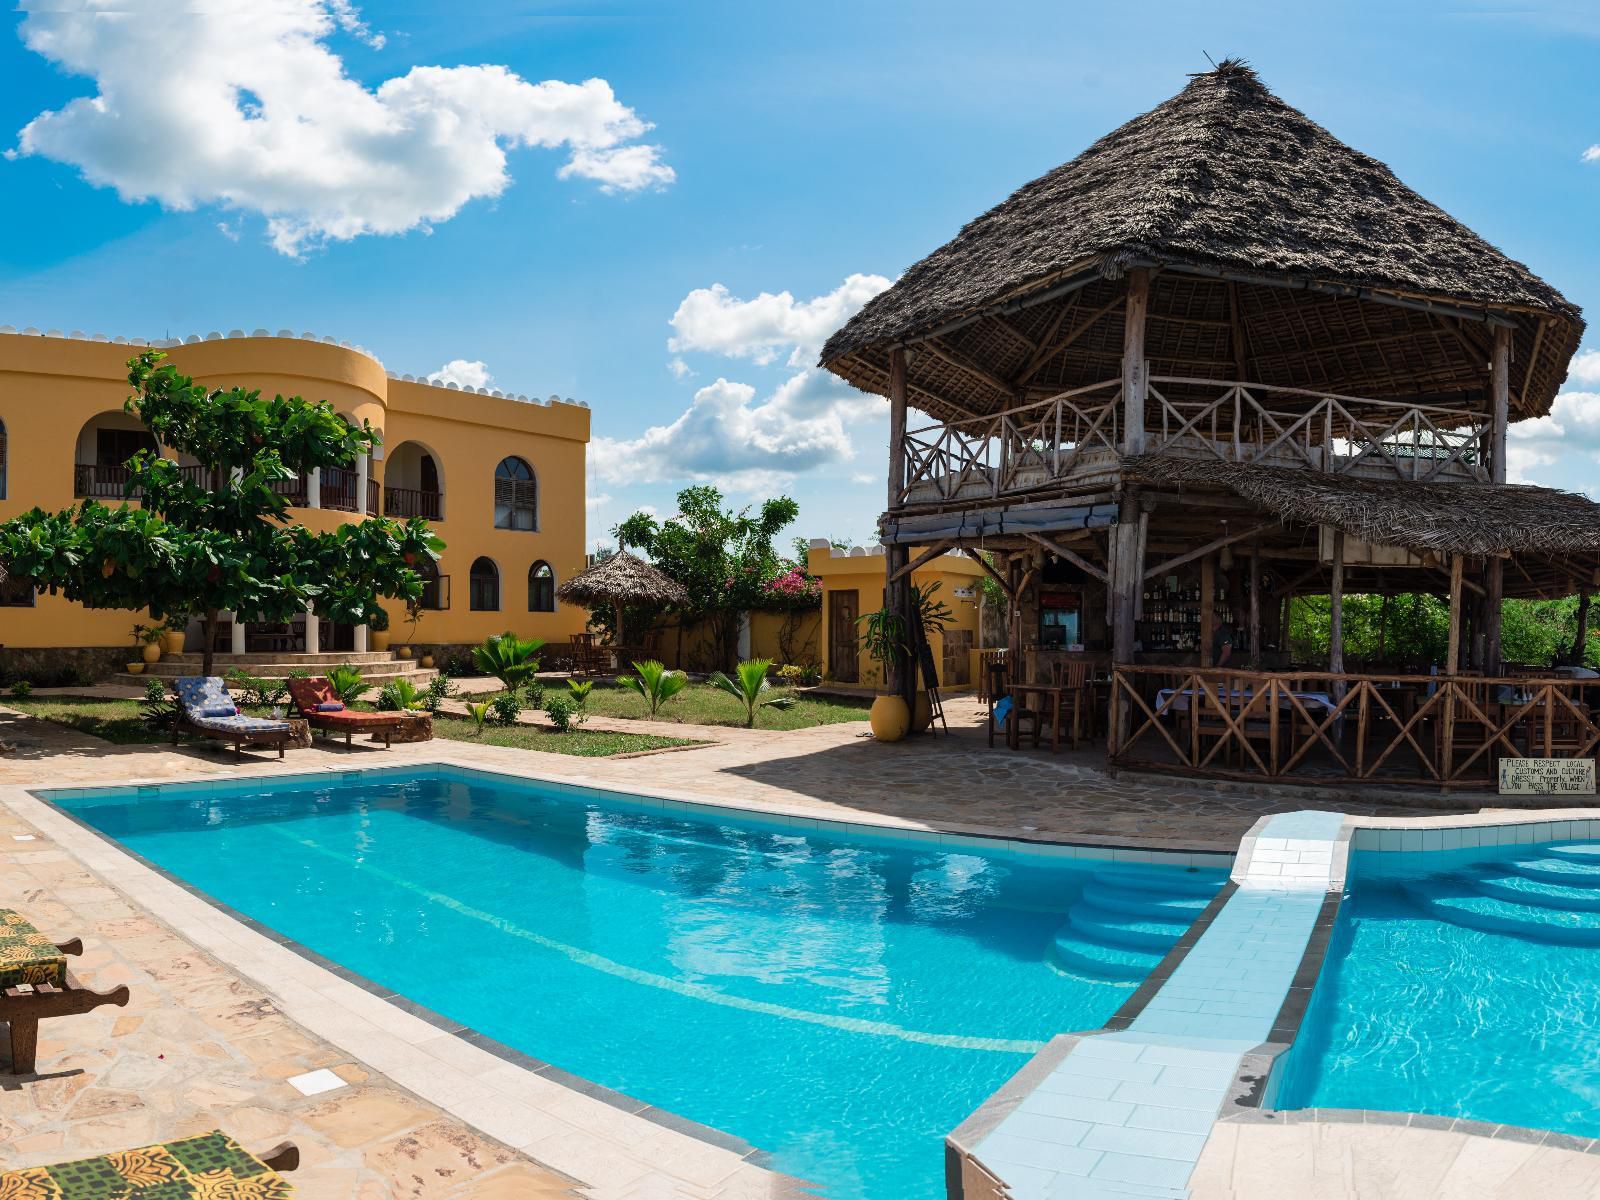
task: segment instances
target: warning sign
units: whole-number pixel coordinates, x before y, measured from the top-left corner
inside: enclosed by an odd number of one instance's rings
[[[1596,791],[1596,772],[1594,758],[1526,758],[1506,757],[1499,761],[1499,793],[1510,795],[1593,795]]]

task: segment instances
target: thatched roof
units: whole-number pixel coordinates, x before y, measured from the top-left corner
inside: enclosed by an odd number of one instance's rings
[[[1223,488],[1292,524],[1330,525],[1366,542],[1440,554],[1490,555],[1509,551],[1518,554],[1571,555],[1600,553],[1600,506],[1582,495],[1530,485],[1364,479],[1299,469],[1144,454],[1123,458],[1124,476],[1160,486]]]
[[[1349,147],[1268,90],[1248,66],[1227,61],[1161,105],[1103,137],[1076,158],[1026,185],[907,271],[827,341],[821,363],[866,391],[886,391],[888,350],[895,344],[923,343],[910,368],[911,403],[942,419],[994,411],[1027,387],[1070,387],[1119,375],[1121,316],[1115,305],[1128,266],[1155,266],[1148,351],[1155,373],[1319,388],[1361,396],[1482,396],[1488,332],[1471,314],[1515,321],[1513,404],[1524,416],[1546,412],[1584,329],[1579,310],[1550,285],[1400,182],[1386,165]],[[1041,350],[1071,334],[1073,347],[1041,372],[1035,361]],[[1422,310],[1441,305],[1470,319]]]
[[[557,595],[561,600],[586,605],[637,604],[684,605],[689,602],[688,593],[682,586],[651,565],[628,552],[620,551],[597,562],[559,585]]]

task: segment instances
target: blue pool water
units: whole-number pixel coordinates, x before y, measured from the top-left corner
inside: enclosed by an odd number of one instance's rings
[[[774,1168],[814,1182],[832,1200],[931,1200],[942,1195],[942,1138],[1055,1033],[1101,1026],[1220,885],[1223,873],[936,848],[881,838],[846,838],[770,823],[705,820],[485,773],[447,769],[299,777],[267,783],[47,792],[45,797],[178,877],[321,954],[444,1015],[568,1071],[741,1138],[771,1155]]]
[[[1554,843],[1481,850],[1420,853],[1356,853],[1351,860],[1350,889],[1301,1033],[1285,1065],[1278,1103],[1281,1108],[1330,1107],[1410,1111],[1600,1136],[1600,843]]]

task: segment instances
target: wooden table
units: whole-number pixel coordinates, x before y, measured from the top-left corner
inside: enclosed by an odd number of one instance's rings
[[[1052,753],[1059,753],[1060,717],[1063,699],[1069,692],[1079,692],[1078,704],[1074,711],[1074,721],[1081,721],[1084,701],[1082,690],[1069,687],[1044,684],[1010,684],[1007,689],[1013,701],[1013,705],[1020,707],[1025,697],[1034,696],[1049,700],[1050,726],[1050,744]],[[1019,722],[1015,720],[1007,720],[1007,743],[1010,748],[1016,749],[1020,747]]]

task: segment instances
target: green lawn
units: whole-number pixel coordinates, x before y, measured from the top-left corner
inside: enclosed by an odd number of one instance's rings
[[[700,744],[691,739],[663,737],[643,734],[576,729],[564,734],[536,726],[485,726],[480,734],[470,719],[436,713],[434,720],[435,738],[440,739],[590,757],[600,757],[680,746]]]
[[[485,728],[480,736],[469,719],[438,715],[434,723],[436,738],[581,756],[599,757],[693,744],[693,740],[579,729],[564,735],[536,727]],[[170,732],[151,730],[143,724],[136,701],[65,696],[14,698],[0,695],[0,705],[122,745],[170,743]]]
[[[149,729],[143,723],[136,701],[67,696],[15,698],[0,696],[1,705],[84,732],[116,744],[150,744],[170,742],[170,732]]]
[[[827,724],[867,720],[871,699],[819,695],[801,692],[795,704],[787,709],[759,709],[756,724],[761,729],[792,730]],[[739,700],[704,683],[696,681],[661,706],[655,720],[695,725],[745,726],[745,709]],[[585,706],[592,715],[619,718],[649,719],[648,707],[643,697],[611,680],[597,680]],[[565,685],[547,685],[547,692]],[[768,696],[782,694],[776,687]]]

